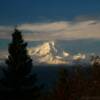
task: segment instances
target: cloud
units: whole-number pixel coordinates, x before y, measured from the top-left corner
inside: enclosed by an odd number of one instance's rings
[[[24,31],[26,30],[31,31],[31,34],[26,34],[25,38],[27,38],[29,40],[41,40],[56,39],[60,40],[67,39],[80,39],[95,38],[100,38],[100,22],[95,20],[89,20],[87,21],[82,21],[78,22],[80,21],[74,23],[72,22],[63,21],[59,22],[45,23],[41,24],[43,23],[38,24],[40,23],[36,24],[24,24],[20,26],[19,27],[20,30]]]
[[[100,16],[98,16],[94,15],[96,16],[91,15],[93,16],[85,15],[79,15],[81,16],[77,16],[73,19],[76,21],[85,21],[94,20],[97,19],[95,20],[100,20]]]
[[[84,21],[77,21],[73,22],[63,21],[56,22],[40,23],[26,24],[22,24],[18,26],[18,29],[22,31],[24,36],[24,39],[29,41],[38,40],[60,40],[77,39],[87,39],[91,38],[96,39],[100,39],[100,21],[94,20],[86,20]],[[4,28],[4,26],[0,26],[0,38],[9,38],[10,36],[10,31],[11,33],[14,28],[12,27],[8,27],[7,29],[6,25]]]
[[[11,26],[0,26],[0,39],[8,39],[12,36],[10,36],[13,31],[13,27]]]
[[[30,24],[24,24],[19,26],[19,30],[20,29],[24,31],[26,30],[27,31],[40,32],[48,32],[53,31],[51,32],[55,31],[53,32],[63,30],[66,28],[67,28],[67,26],[66,22],[53,22],[51,23],[44,23]],[[69,24],[68,25],[69,27]]]

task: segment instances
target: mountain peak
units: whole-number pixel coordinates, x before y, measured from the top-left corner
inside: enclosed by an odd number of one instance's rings
[[[47,54],[54,53],[52,54],[57,53],[57,49],[55,47],[55,42],[53,41],[49,41],[51,42],[46,42],[41,45],[38,46],[34,48],[30,48],[29,50],[29,54],[34,55],[35,54],[36,56],[36,54],[40,56],[49,55]]]
[[[36,61],[37,58],[39,60],[36,62],[39,62],[51,64],[62,64],[67,63],[63,58],[63,51],[59,50],[62,48],[57,48],[55,41],[48,41],[50,42],[46,42],[41,45],[38,46],[34,48],[31,48],[27,51],[29,51],[29,55],[31,55],[34,61],[34,57]]]

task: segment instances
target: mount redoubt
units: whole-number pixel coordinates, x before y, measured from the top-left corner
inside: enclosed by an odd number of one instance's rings
[[[31,57],[33,60],[34,64],[69,64],[73,62],[74,61],[78,61],[78,62],[82,61],[86,59],[86,55],[84,54],[80,54],[80,53],[76,55],[72,55],[68,52],[64,50],[58,45],[57,46],[56,42],[52,41],[48,42],[46,42],[42,44],[35,47],[28,48],[28,53]]]

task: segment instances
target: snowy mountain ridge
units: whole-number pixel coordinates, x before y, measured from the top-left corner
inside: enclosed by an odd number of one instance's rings
[[[63,46],[58,43],[59,42],[54,41],[50,41],[48,42],[44,42],[41,44],[39,44],[35,46],[30,47],[27,49],[28,53],[28,55],[32,58],[33,62],[34,65],[49,64],[53,65],[57,64],[55,65],[59,64],[57,65],[62,64],[70,65],[77,64],[83,65],[87,64],[90,64],[94,61],[91,61],[91,57],[94,58],[96,57],[96,54],[90,54],[82,53],[72,54],[74,53],[66,50],[68,49],[64,49]],[[7,52],[6,52],[1,52],[0,61],[1,62],[5,60],[6,58],[7,60],[8,54]]]
[[[71,54],[65,51],[59,46],[58,47],[54,41],[49,41],[51,42],[46,42],[41,45],[37,46],[38,47],[33,47],[28,49],[28,53],[32,58],[35,64],[41,63],[50,64],[69,64],[74,62],[76,61],[80,62],[78,61],[85,61],[86,59],[86,55],[84,54],[78,53],[80,54],[75,55],[71,55]]]
[[[50,41],[50,42],[43,43],[43,44],[33,48],[29,48],[28,51],[29,55],[32,57],[33,61],[40,63],[55,64],[66,64],[69,63],[62,58],[64,57],[60,55],[63,55],[63,53],[67,56],[70,55],[68,53],[63,51],[63,52],[59,52],[61,51],[60,47],[59,49],[55,47],[55,42],[54,41]]]

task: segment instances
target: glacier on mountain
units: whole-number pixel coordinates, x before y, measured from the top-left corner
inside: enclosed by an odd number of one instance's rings
[[[83,64],[88,64],[92,63],[91,60],[91,55],[89,54],[80,53],[76,54],[72,54],[74,53],[66,50],[68,49],[64,49],[57,41],[48,41],[50,42],[45,42],[36,46],[29,47],[27,50],[28,51],[28,55],[32,58],[33,62],[34,65],[47,64],[55,65],[56,63],[56,65],[59,64],[64,64],[69,65],[78,64],[85,65]],[[8,57],[8,53],[2,52],[0,55],[1,55],[0,58],[0,60],[2,60],[1,62],[7,58]],[[93,57],[95,56],[94,54]]]
[[[29,48],[28,51],[29,54],[32,58],[34,62],[42,63],[49,64],[68,64],[68,61],[65,61],[63,58],[63,52],[66,53],[63,51],[62,53],[60,48],[56,48],[55,43],[54,41],[50,41],[50,42],[43,43],[43,44],[33,48]],[[69,55],[67,52],[66,55]]]
[[[59,46],[57,45],[55,41],[49,41],[51,42],[46,42],[41,45],[40,45],[36,47],[28,48],[28,53],[32,58],[35,64],[72,64],[74,62],[78,62],[76,61],[81,62],[83,62],[81,61],[86,62],[87,56],[84,54],[78,53],[80,54],[74,55],[73,55],[68,52],[64,50]]]

